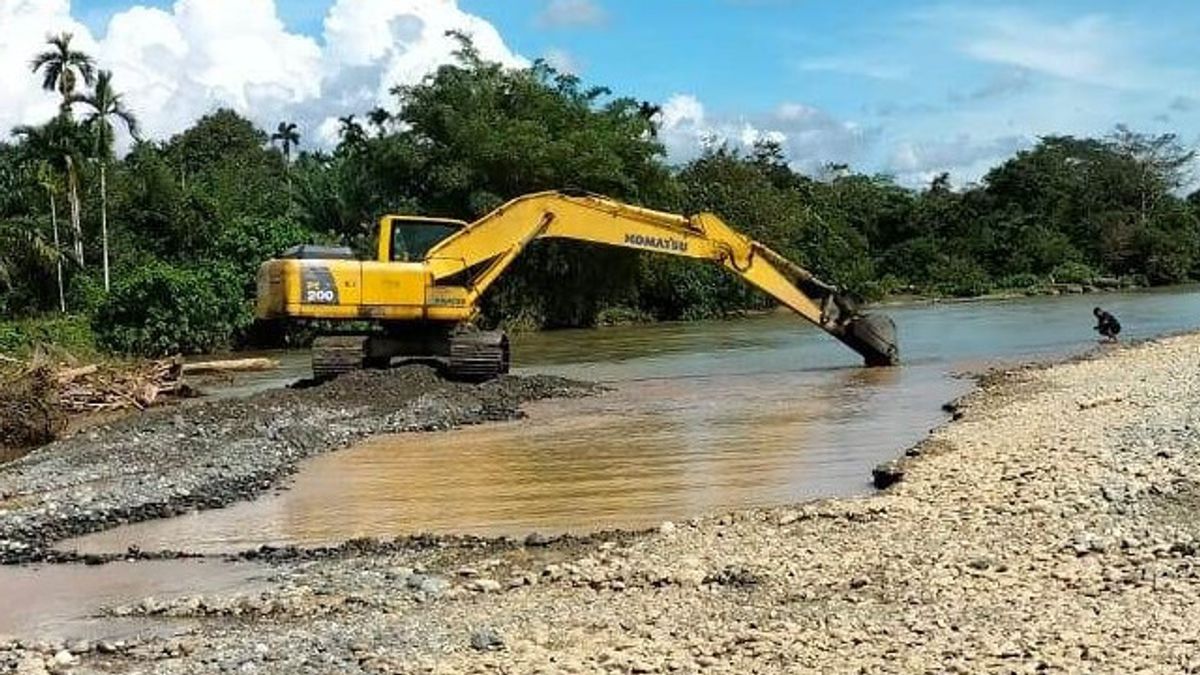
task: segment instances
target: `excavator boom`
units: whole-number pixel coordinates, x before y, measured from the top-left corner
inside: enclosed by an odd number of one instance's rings
[[[472,223],[419,217],[387,216],[381,219],[377,260],[359,261],[347,250],[298,247],[276,260],[268,261],[259,268],[257,314],[261,319],[296,319],[327,322],[371,322],[378,331],[323,336],[313,346],[314,373],[322,377],[365,366],[385,366],[398,356],[445,359],[452,373],[480,378],[508,372],[508,338],[500,331],[484,332],[469,329],[478,312],[482,296],[533,241],[543,238],[561,238],[691,258],[723,266],[856,351],[868,366],[891,366],[900,360],[894,325],[887,316],[860,313],[852,299],[768,247],[737,232],[713,214],[703,213],[687,217],[629,205],[593,193],[553,191],[520,196]]]
[[[552,191],[527,195],[511,201],[439,243],[429,251],[425,261],[436,282],[478,270],[469,280],[468,302],[476,307],[480,296],[496,281],[529,243],[538,238],[564,238],[705,260],[720,264],[858,352],[869,366],[893,366],[900,360],[894,325],[886,316],[860,314],[851,299],[768,247],[735,231],[715,215],[707,213],[686,217],[625,204],[599,195],[579,192]]]

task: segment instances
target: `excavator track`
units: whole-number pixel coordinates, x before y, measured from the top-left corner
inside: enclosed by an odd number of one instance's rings
[[[508,336],[502,331],[462,331],[451,336],[450,345],[449,370],[452,377],[473,380],[486,380],[509,372],[510,364],[510,349]]]
[[[342,374],[362,369],[366,366],[366,347],[370,337],[363,335],[321,336],[315,339],[311,350],[313,377],[318,380],[332,379]]]

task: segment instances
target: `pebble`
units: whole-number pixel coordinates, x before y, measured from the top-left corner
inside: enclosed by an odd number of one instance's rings
[[[491,628],[482,628],[472,632],[470,639],[470,646],[477,651],[494,651],[503,649],[505,643],[500,633]]]

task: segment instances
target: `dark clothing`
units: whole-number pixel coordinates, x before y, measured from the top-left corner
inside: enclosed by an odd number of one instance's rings
[[[1118,320],[1111,314],[1106,311],[1102,311],[1095,315],[1098,322],[1095,328],[1104,338],[1115,339],[1121,330],[1121,326]]]

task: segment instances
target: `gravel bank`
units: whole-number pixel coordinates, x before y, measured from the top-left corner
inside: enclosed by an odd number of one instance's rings
[[[145,601],[111,610],[118,616],[197,617],[203,627],[189,635],[131,645],[86,645],[78,657],[56,645],[0,647],[0,662],[36,670],[61,659],[75,672],[469,673],[598,672],[1200,672],[1200,419],[1200,337],[1183,337],[1120,350],[1098,359],[993,376],[958,406],[957,418],[908,454],[901,481],[879,495],[741,512],[664,525],[651,533],[524,545],[445,541],[418,548],[357,546],[312,557],[288,555],[275,562],[278,577],[265,592]]]
[[[277,485],[306,457],[341,448],[363,437],[378,433],[444,429],[460,425],[515,418],[523,402],[554,396],[584,395],[591,386],[550,377],[507,377],[478,386],[442,380],[431,367],[411,366],[387,372],[371,371],[357,373],[311,388],[281,390],[243,399],[202,402],[144,413],[48,446],[0,468],[0,563],[26,562],[64,557],[47,549],[55,541],[125,523],[163,517],[248,499]]]

